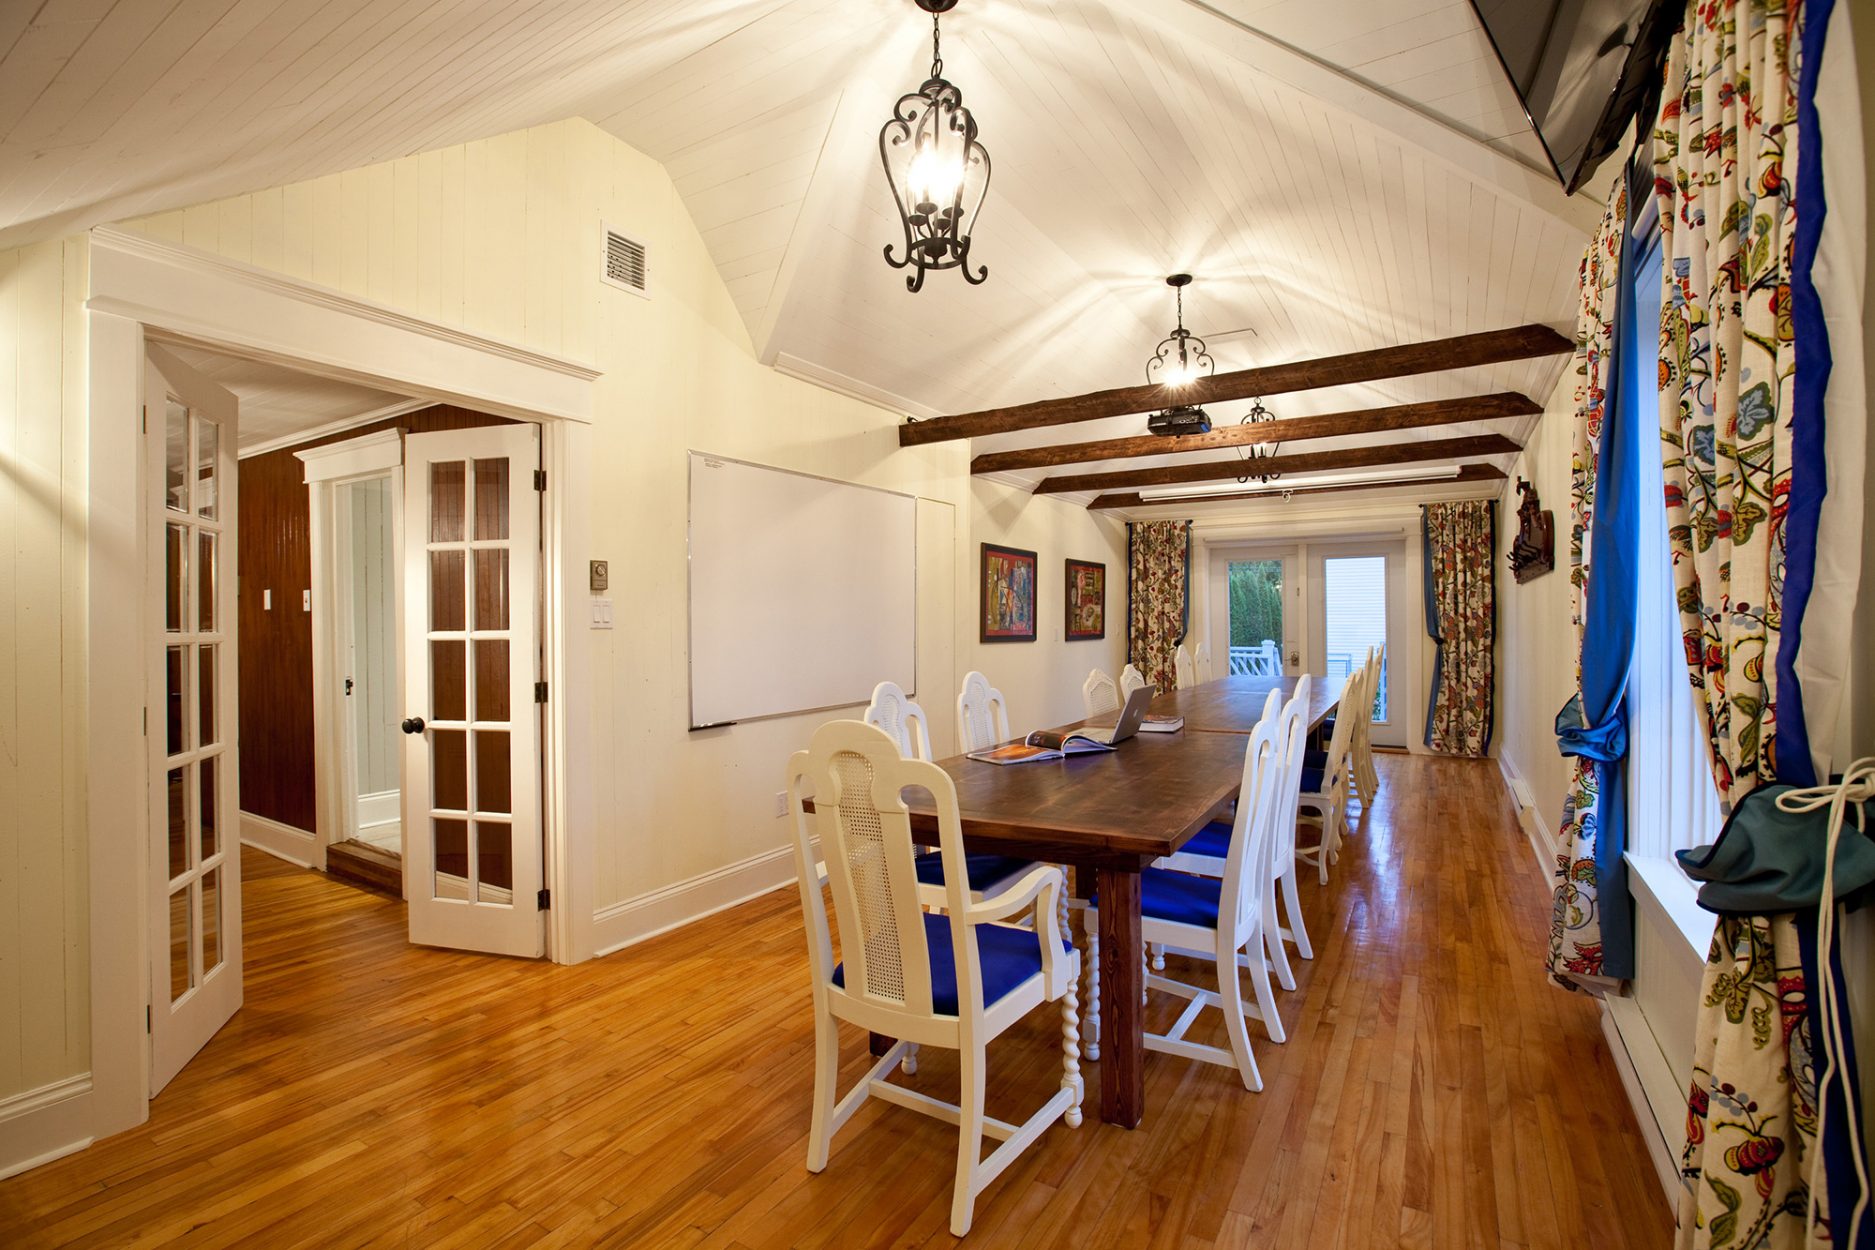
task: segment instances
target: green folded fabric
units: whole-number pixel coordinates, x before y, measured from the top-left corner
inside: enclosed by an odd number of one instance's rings
[[[1718,914],[1765,915],[1817,908],[1822,892],[1829,817],[1827,806],[1806,812],[1789,812],[1777,807],[1776,798],[1794,787],[1773,783],[1754,790],[1739,801],[1713,844],[1675,853],[1683,869],[1701,885],[1697,899],[1701,908]],[[1870,804],[1850,804],[1845,812],[1842,832],[1837,845],[1833,886],[1837,901],[1856,907],[1868,900],[1865,894],[1875,882],[1875,840],[1856,825],[1859,812],[1867,829]]]

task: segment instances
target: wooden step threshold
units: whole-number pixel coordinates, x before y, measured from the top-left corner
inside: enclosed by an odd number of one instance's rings
[[[326,870],[329,875],[347,884],[357,886],[401,900],[403,887],[402,862],[399,855],[357,840],[349,840],[329,846],[326,853]]]

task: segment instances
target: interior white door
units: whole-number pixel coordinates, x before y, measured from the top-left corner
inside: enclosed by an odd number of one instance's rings
[[[539,454],[538,427],[519,424],[409,435],[405,448],[405,703],[404,812],[409,933],[412,942],[533,958],[544,951],[541,789],[541,708],[535,697],[539,671],[541,497],[535,486]]]
[[[149,346],[145,380],[146,616],[151,623],[146,698],[150,817],[150,982],[151,1094],[160,1091],[241,1006],[243,994],[238,819],[236,612],[237,399],[229,392],[155,345]]]

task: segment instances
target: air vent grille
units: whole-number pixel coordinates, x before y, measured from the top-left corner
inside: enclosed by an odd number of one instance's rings
[[[647,250],[644,244],[608,226],[605,233],[604,280],[611,284],[641,295],[649,295]]]

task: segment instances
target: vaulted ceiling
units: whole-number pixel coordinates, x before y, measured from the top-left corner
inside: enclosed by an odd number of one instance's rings
[[[1597,206],[1562,197],[1466,0],[968,0],[944,20],[945,69],[979,120],[995,169],[973,253],[991,272],[981,288],[940,273],[916,296],[879,255],[899,230],[877,161],[877,131],[898,95],[915,88],[929,64],[929,21],[903,0],[325,0],[31,0],[0,6],[0,246],[306,178],[570,116],[584,116],[666,164],[765,360],[928,416],[1132,384],[1173,318],[1164,274],[1190,270],[1186,323],[1209,340],[1221,371],[1538,322],[1569,329],[1575,266]],[[1564,364],[1551,357],[1271,397],[1281,418],[1513,390],[1544,400]],[[1142,416],[976,439],[975,452],[1140,433]],[[1528,431],[1528,416],[1390,434],[1392,441]],[[1249,402],[1215,406],[1213,420],[1233,424]],[[1361,444],[1356,436],[1309,442],[1308,451]],[[1102,462],[1103,471],[1165,460]]]

